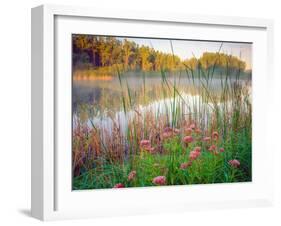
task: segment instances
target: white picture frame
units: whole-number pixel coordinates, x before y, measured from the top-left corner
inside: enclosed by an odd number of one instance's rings
[[[270,97],[273,80],[273,24],[272,20],[234,17],[206,16],[165,13],[141,12],[92,9],[88,8],[50,5],[44,5],[32,9],[32,187],[32,192],[31,210],[32,216],[42,220],[49,220],[123,215],[192,210],[214,208],[227,208],[271,205],[273,201],[273,181],[271,177],[273,158],[273,151],[269,149],[264,134],[266,130],[267,110],[270,103],[265,97]],[[206,40],[206,29],[210,40],[250,41],[254,43],[253,62],[253,162],[253,181],[249,183],[203,185],[173,186],[157,188],[140,188],[113,190],[71,191],[71,164],[68,160],[71,153],[59,151],[63,147],[70,148],[68,133],[71,134],[71,125],[67,125],[71,116],[69,109],[71,70],[70,72],[69,34],[79,32],[88,34],[92,32],[103,34],[109,34],[120,35],[120,28],[124,28],[121,33],[127,36],[167,37],[178,38],[177,27],[194,29],[191,38]],[[95,24],[98,29],[92,28],[91,23]],[[57,107],[64,103],[68,103],[63,107]],[[187,33],[183,33],[181,38],[186,37]],[[69,76],[56,76],[64,74]],[[84,203],[83,208],[80,204]]]

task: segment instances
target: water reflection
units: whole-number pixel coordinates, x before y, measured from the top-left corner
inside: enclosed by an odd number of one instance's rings
[[[195,112],[201,112],[201,117],[203,121],[208,119],[208,114],[214,107],[214,102],[219,106],[225,107],[231,105],[231,100],[228,99],[222,100],[221,95],[227,83],[230,87],[237,80],[231,77],[224,81],[217,76],[210,80],[205,82],[198,79],[192,79],[187,76],[179,74],[171,76],[167,75],[167,82],[164,81],[160,74],[156,75],[145,75],[145,77],[139,74],[127,74],[122,77],[121,83],[117,76],[110,79],[102,79],[75,81],[73,83],[73,115],[74,129],[81,120],[81,116],[79,112],[82,108],[87,109],[87,114],[84,119],[89,127],[95,126],[103,131],[111,132],[114,123],[118,124],[123,134],[126,134],[127,123],[135,117],[139,115],[144,115],[148,113],[154,114],[156,118],[167,114],[169,123],[172,121],[173,104],[180,108],[182,114],[189,115]],[[237,81],[243,86],[251,87],[249,76],[244,76]],[[130,103],[125,112],[121,97],[130,93]],[[213,99],[205,98],[209,95],[204,88],[208,85],[208,92],[211,93]],[[176,92],[172,92],[174,84],[176,88]],[[166,83],[170,85],[169,89]],[[214,100],[217,96],[218,100]]]

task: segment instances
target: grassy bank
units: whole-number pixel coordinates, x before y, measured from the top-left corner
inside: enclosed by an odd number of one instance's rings
[[[117,71],[121,91],[120,101],[122,109],[126,116],[126,124],[123,132],[121,121],[112,117],[113,126],[110,130],[96,125],[93,121],[90,127],[86,116],[90,108],[80,111],[73,133],[73,189],[111,188],[116,187],[139,187],[157,185],[179,185],[251,181],[251,133],[252,129],[251,120],[251,89],[245,82],[241,82],[241,73],[237,71],[232,71],[226,68],[223,74],[215,75],[215,68],[193,70],[187,67],[182,74],[183,79],[187,79],[195,85],[195,78],[199,79],[199,98],[187,100],[179,88],[181,81],[168,79],[165,71],[161,71],[162,78],[159,92],[155,94],[157,100],[166,99],[169,100],[153,111],[140,111],[139,103],[145,105],[147,96],[146,81],[144,76],[140,94],[137,98],[133,98],[135,90],[131,90],[121,73]],[[212,79],[216,76],[220,79],[222,91],[219,95],[212,85]]]

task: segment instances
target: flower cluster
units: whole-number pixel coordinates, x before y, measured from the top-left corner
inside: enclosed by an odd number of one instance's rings
[[[176,128],[167,127],[165,128],[164,129],[164,130],[162,134],[162,138],[163,140],[168,139],[174,137],[174,135],[176,135],[180,133],[180,130]]]
[[[185,169],[186,169],[192,165],[192,161],[187,161],[189,162],[185,162],[180,165],[180,169],[184,170]]]
[[[141,150],[142,150],[152,153],[154,151],[154,147],[151,146],[151,144],[150,140],[141,140],[140,142],[140,146]]]
[[[135,179],[136,175],[136,171],[134,170],[130,172],[128,176],[128,181],[131,181]]]
[[[228,162],[230,166],[235,167],[233,168],[238,168],[240,166],[240,162],[236,159],[232,159],[234,160],[231,160]]]
[[[201,154],[201,148],[199,147],[195,147],[194,150],[189,153],[189,159],[192,161],[197,159]]]
[[[121,183],[119,183],[117,184],[112,188],[125,188],[125,186]]]
[[[195,123],[191,123],[183,132],[186,134],[183,136],[182,141],[187,148],[190,144],[195,143],[195,138],[200,144],[202,140],[202,146],[196,146],[189,152],[188,159],[186,162],[181,163],[179,167],[181,170],[185,170],[192,166],[193,162],[201,156],[202,152],[202,148],[206,150],[215,155],[220,155],[218,154],[226,151],[223,147],[218,147],[219,141],[219,134],[216,130],[209,136],[201,137],[200,135],[199,141],[196,135],[201,134],[202,133],[200,129],[196,127]],[[167,139],[172,138],[176,135],[180,134],[180,130],[174,128],[166,127],[163,131],[162,135],[162,139]],[[140,149],[148,152],[152,153],[154,149],[151,144],[151,141],[147,139],[140,140]],[[151,182],[155,185],[166,185],[167,183],[166,177],[164,175],[160,175],[153,178]],[[127,182],[131,182],[135,180],[137,176],[136,169],[129,172],[127,178]],[[236,168],[240,167],[240,162],[236,159],[231,159],[228,163],[231,167]],[[114,188],[125,188],[124,184],[119,183],[114,186]],[[158,162],[153,165],[155,167],[159,167]]]
[[[187,137],[186,135],[183,139],[183,143],[187,144],[185,145],[188,146],[188,144],[193,142],[193,137],[189,135]]]
[[[153,177],[152,183],[156,185],[165,185],[166,183],[166,177],[164,176],[158,176],[154,178]]]

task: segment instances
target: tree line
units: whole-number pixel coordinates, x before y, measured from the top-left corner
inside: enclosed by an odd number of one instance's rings
[[[96,69],[121,65],[126,70],[156,71],[165,70],[171,71],[175,70],[186,69],[186,68],[195,70],[199,67],[206,69],[215,66],[218,68],[226,68],[237,69],[244,71],[246,67],[246,63],[238,58],[238,57],[222,53],[204,52],[200,58],[192,57],[193,58],[183,60],[178,56],[172,53],[166,53],[156,50],[152,47],[141,45],[126,39],[121,40],[114,37],[106,36],[80,35],[73,35],[72,42],[72,63],[74,68],[87,68]]]

